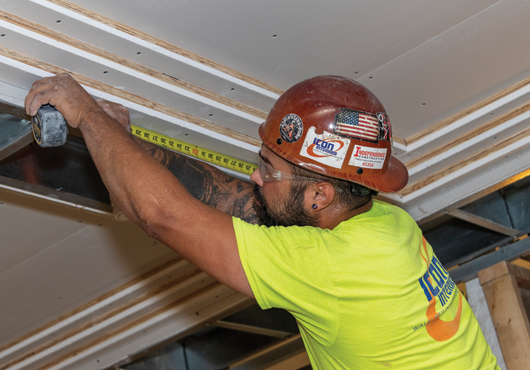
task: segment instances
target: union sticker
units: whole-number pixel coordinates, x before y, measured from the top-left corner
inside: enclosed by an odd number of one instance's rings
[[[325,131],[321,134],[316,134],[316,127],[311,127],[307,132],[300,155],[306,157],[323,164],[335,168],[341,168],[343,164],[348,149],[350,144],[350,139],[343,138]]]
[[[353,151],[351,158],[350,157],[349,165],[366,168],[378,169],[382,169],[386,158],[387,148],[375,148],[357,145],[355,145]]]
[[[279,127],[281,138],[285,141],[291,143],[298,141],[301,137],[303,132],[303,123],[300,117],[295,114],[287,114],[282,120]]]
[[[392,136],[392,131],[390,122],[387,114],[385,113],[377,113],[377,115],[379,122],[379,134],[378,139],[381,140],[387,140],[385,141],[391,140]]]

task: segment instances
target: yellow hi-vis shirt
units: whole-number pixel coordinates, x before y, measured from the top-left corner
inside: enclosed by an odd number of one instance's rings
[[[261,308],[266,309],[274,307],[288,310],[296,319],[314,370],[347,369],[405,369],[454,370],[499,369],[469,305],[435,255],[414,221],[405,211],[383,202],[375,201],[372,209],[340,224],[332,231],[311,227],[267,227],[251,225],[238,219],[233,220],[241,260],[252,289]]]

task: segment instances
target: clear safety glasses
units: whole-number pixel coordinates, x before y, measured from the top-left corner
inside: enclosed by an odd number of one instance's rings
[[[300,176],[288,173],[283,172],[275,169],[267,163],[259,153],[258,168],[261,177],[263,181],[267,182],[274,181],[291,181],[295,180],[300,181],[318,181],[317,179],[303,176]]]
[[[309,177],[301,176],[283,172],[275,169],[267,163],[265,161],[259,152],[258,166],[258,170],[262,179],[264,182],[279,181],[293,181],[291,180],[317,182],[321,180]],[[335,189],[338,193],[342,193],[343,191],[342,189],[335,187]]]

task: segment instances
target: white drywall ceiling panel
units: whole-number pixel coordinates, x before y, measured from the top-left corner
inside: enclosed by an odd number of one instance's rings
[[[154,70],[190,83],[208,90],[262,110],[267,111],[278,95],[235,78],[229,78],[222,72],[188,59],[155,43],[145,40],[86,16],[55,5],[44,0],[38,3],[28,0],[20,0],[16,2],[5,2],[2,10],[28,20],[36,24],[40,24],[54,31],[84,42],[123,58],[146,66]],[[41,5],[47,5],[53,7],[52,9]]]
[[[528,61],[530,57],[529,39],[530,29],[530,2],[512,0],[499,2],[423,44],[371,72],[372,79],[365,75],[359,80],[372,89],[384,103],[391,116],[397,136],[404,138],[423,130],[498,92],[491,90],[502,82],[522,73],[529,74]]]
[[[127,361],[128,357],[142,351],[147,347],[152,347],[171,340],[176,340],[203,328],[209,325],[209,323],[225,317],[246,307],[253,303],[251,299],[224,286],[218,285],[209,290],[206,294],[197,295],[192,298],[156,315],[144,322],[140,322],[133,325],[114,336],[109,337],[91,347],[84,348],[51,369],[62,369],[91,370],[97,368],[105,368],[124,360]]]
[[[510,120],[499,126],[499,130],[495,130],[496,127],[481,134],[474,137],[467,138],[459,144],[422,163],[417,166],[413,167],[409,170],[409,184],[431,175],[435,172],[448,167],[452,164],[459,162],[464,163],[476,154],[485,149],[492,148],[511,138],[517,141],[519,138],[523,139],[523,132],[530,127],[530,112],[525,113]],[[471,162],[469,172],[474,167]],[[523,143],[524,139],[519,141]]]
[[[166,295],[154,300],[148,301],[140,307],[132,306],[114,315],[106,320],[97,319],[78,328],[75,332],[71,332],[68,338],[45,349],[14,366],[12,370],[21,369],[34,369],[55,362],[57,358],[64,358],[71,357],[75,354],[78,358],[80,350],[72,351],[72,347],[84,350],[95,346],[105,339],[115,339],[111,334],[139,326],[145,317],[167,310],[167,308],[190,299],[196,292],[211,286],[214,279],[204,274],[199,274],[189,279],[187,282],[178,285]],[[234,295],[234,290],[230,292]]]
[[[10,96],[13,101],[14,105],[16,100],[18,105],[22,107],[28,91],[34,81],[39,78],[38,76],[10,65],[12,60],[0,55],[0,78],[3,83],[2,89],[0,93]],[[13,86],[12,89],[9,85]]]
[[[94,56],[94,61],[87,59],[93,56],[89,54],[79,55],[82,53],[73,48],[65,46],[69,51],[65,51],[48,44],[38,42],[17,33],[10,32],[9,35],[0,40],[2,45],[13,50],[15,49],[23,54],[93,79],[128,92],[206,120],[214,120],[217,124],[247,135],[257,137],[257,127],[262,119],[207,99],[203,102],[188,98],[171,90],[182,90],[146,75],[129,70],[122,71],[115,69],[121,67],[120,65]],[[56,44],[52,39],[48,39],[49,44]]]
[[[520,143],[506,148],[506,149],[493,154],[476,163],[473,169],[464,168],[441,179],[409,195],[402,197],[398,197],[394,195],[383,195],[393,202],[401,205],[417,222],[425,218],[481,191],[489,188],[509,178],[530,168],[530,140],[526,138],[524,145],[519,147]]]
[[[217,2],[205,0],[189,2],[159,1],[155,3],[150,2],[74,0],[73,3],[136,28],[153,36],[268,83],[284,89],[301,80],[319,74],[346,74],[351,76],[355,70],[362,75],[400,55],[403,49],[411,49],[491,5],[496,1],[431,1],[370,2],[332,1],[282,1],[278,0],[253,2],[239,0],[225,1],[221,5]]]
[[[101,91],[86,88],[90,93],[108,100],[118,102],[131,109],[131,116],[135,124],[186,142],[239,158],[244,158],[250,161],[257,162],[257,156],[258,146],[240,142],[220,134],[206,130],[196,125],[165,114]],[[3,89],[1,93],[8,94],[3,99],[15,105],[23,106],[25,95],[34,81],[41,77],[50,75],[49,73],[8,58],[0,56],[0,61],[3,65],[0,71],[0,77],[4,83],[13,84],[13,88]],[[11,94],[9,90],[15,90]],[[255,129],[255,135],[257,135],[257,129]]]
[[[150,238],[132,223],[115,221],[111,216],[100,216],[49,201],[0,190],[0,233],[3,237],[0,249],[3,257],[0,273],[0,309],[0,347],[5,344],[50,321],[77,308],[87,302],[130,280],[144,272],[176,257],[174,252]],[[12,233],[24,224],[20,233]]]
[[[517,109],[519,109],[530,101],[530,91],[516,98],[505,103],[499,104],[496,102],[490,104],[491,109],[486,106],[483,113],[474,112],[473,114],[476,118],[471,115],[466,116],[441,130],[435,131],[430,135],[406,147],[405,153],[398,154],[399,159],[406,163],[414,159],[419,158],[432,152],[434,148],[438,148],[446,145],[455,140],[460,140],[472,134],[474,130],[480,130],[487,131],[483,128],[490,125],[494,122]],[[511,126],[511,122],[499,122],[497,126],[490,129],[497,131],[504,129],[504,127]],[[445,158],[451,157],[452,153],[444,151]],[[410,173],[414,173],[418,169],[408,167]]]

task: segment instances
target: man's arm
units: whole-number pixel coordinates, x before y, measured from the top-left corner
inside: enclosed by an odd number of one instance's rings
[[[194,197],[202,202],[228,214],[242,219],[247,222],[257,224],[257,218],[256,213],[253,207],[253,184],[230,175],[208,164],[166,149],[160,147],[133,136],[133,140],[146,152],[170,171],[184,186],[190,193]]]
[[[255,224],[258,222],[256,213],[253,207],[253,183],[229,175],[208,164],[166,149],[131,135],[136,143],[145,151],[170,171],[185,187],[194,197],[204,203],[233,216],[240,218],[249,223]],[[117,121],[130,133],[131,129],[128,110],[121,105],[98,98],[97,102],[104,111]]]
[[[80,129],[99,173],[114,201],[129,219],[144,229],[147,234],[159,240],[173,249],[186,259],[216,279],[242,293],[254,297],[240,260],[231,216],[205,204],[193,197],[184,186],[171,172],[135,143],[119,123],[110,117],[70,75],[61,75],[43,79],[34,84],[25,100],[26,112],[30,115],[35,115],[40,106],[48,103],[56,107],[63,115],[69,124]],[[208,197],[215,201],[218,197],[215,191]]]

